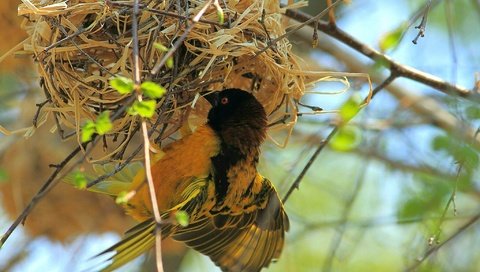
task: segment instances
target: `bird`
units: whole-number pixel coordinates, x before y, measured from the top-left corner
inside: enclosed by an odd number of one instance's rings
[[[276,189],[270,180],[258,173],[257,166],[260,155],[260,148],[266,137],[268,123],[266,113],[261,103],[249,92],[239,89],[224,89],[204,96],[211,105],[206,122],[191,133],[165,147],[162,154],[152,161],[151,169],[154,187],[162,220],[160,228],[162,238],[170,237],[207,256],[223,271],[235,272],[240,271],[252,272],[259,271],[278,259],[284,246],[285,236],[289,228],[289,220]],[[113,253],[109,264],[101,271],[111,271],[122,266],[147,251],[154,246],[157,224],[153,216],[152,204],[144,171],[140,170],[132,179],[107,180],[94,186],[90,190],[116,196],[126,189],[134,195],[123,205],[126,212],[140,223],[126,232],[122,240],[97,255],[102,256]],[[182,224],[174,218],[179,211],[188,214],[188,224]]]

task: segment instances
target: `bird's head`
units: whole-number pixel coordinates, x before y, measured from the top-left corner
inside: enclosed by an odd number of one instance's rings
[[[267,119],[265,111],[263,107],[251,93],[238,89],[226,89],[222,91],[212,93],[204,97],[211,103],[212,107],[208,115],[208,124],[220,137],[225,144],[231,145],[241,149],[245,145],[250,145],[251,147],[258,148],[264,140],[266,135]]]

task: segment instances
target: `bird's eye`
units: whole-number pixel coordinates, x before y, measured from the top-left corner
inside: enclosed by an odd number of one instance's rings
[[[229,103],[229,99],[226,97],[221,98],[221,101],[220,101],[222,105],[225,105]]]

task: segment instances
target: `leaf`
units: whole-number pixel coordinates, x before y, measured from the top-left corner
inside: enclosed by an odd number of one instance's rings
[[[476,106],[470,106],[466,108],[466,116],[470,119],[480,119],[480,107]]]
[[[130,79],[125,77],[119,76],[117,76],[109,81],[110,86],[114,89],[121,94],[127,94],[131,93],[134,89],[134,82]]]
[[[127,112],[131,115],[140,115],[141,117],[150,118],[154,115],[156,106],[156,101],[154,100],[147,100],[145,101],[135,101],[133,105],[127,109]]]
[[[73,179],[74,177],[74,183],[73,185],[78,189],[86,189],[87,183],[88,183],[87,179],[83,173],[79,171],[75,171],[74,174]]]
[[[166,89],[159,85],[151,81],[146,81],[141,84],[141,89],[144,95],[150,98],[155,99],[160,98],[166,93]]]
[[[97,119],[95,123],[96,131],[99,135],[103,135],[112,130],[113,126],[113,125],[110,120],[110,112],[108,111],[103,111],[97,118]]]
[[[454,157],[457,161],[463,163],[463,165],[466,169],[468,171],[473,171],[477,169],[478,167],[479,160],[479,156],[477,152],[470,147],[466,145],[462,145],[464,146],[460,146],[455,150]]]
[[[189,225],[189,216],[187,212],[183,211],[177,211],[175,214],[176,221],[179,222],[177,223],[183,227],[185,227]]]
[[[155,43],[153,44],[154,48],[155,48],[162,52],[167,52],[170,50],[167,47],[160,43]]]
[[[82,126],[81,133],[81,138],[82,144],[91,140],[94,133],[96,133],[96,126],[94,122],[90,120],[89,120]]]
[[[360,97],[356,95],[352,95],[341,107],[339,113],[341,118],[345,121],[349,121],[351,119],[359,112],[361,103]]]
[[[167,68],[172,69],[174,65],[174,61],[173,57],[169,57],[166,62],[166,64],[165,64]]]
[[[451,142],[450,138],[444,135],[438,135],[440,136],[436,136],[432,141],[431,145],[433,150],[438,151],[443,150],[447,150],[449,149],[451,145]]]
[[[403,23],[391,31],[386,33],[380,40],[379,42],[379,46],[381,51],[384,52],[388,50],[395,49],[399,44],[407,27],[408,26],[404,23]]]
[[[450,197],[452,189],[450,182],[440,177],[437,177],[426,174],[419,173],[414,175],[415,180],[417,181],[414,191],[405,193],[400,196],[400,202],[398,206],[397,213],[397,218],[415,218],[422,217],[429,214],[438,214],[438,212],[445,208],[445,204],[448,198]]]
[[[224,23],[224,13],[220,6],[218,6],[217,9],[217,15],[219,23],[223,25]]]
[[[126,204],[128,202],[129,198],[126,196],[128,196],[128,192],[126,191],[121,191],[117,196],[115,200],[116,204]]]
[[[359,129],[355,127],[351,126],[347,126],[340,128],[336,135],[334,136],[330,142],[330,146],[334,149],[338,151],[349,151],[355,148],[360,143],[361,139],[361,133]]]

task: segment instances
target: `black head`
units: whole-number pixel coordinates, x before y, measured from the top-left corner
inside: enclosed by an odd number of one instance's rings
[[[236,145],[242,142],[258,147],[263,141],[266,135],[267,119],[265,111],[263,107],[251,93],[238,89],[227,89],[220,92],[216,92],[206,96],[206,99],[213,105],[208,115],[208,124],[213,128],[226,144]]]

